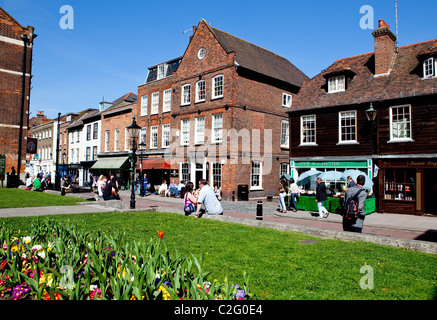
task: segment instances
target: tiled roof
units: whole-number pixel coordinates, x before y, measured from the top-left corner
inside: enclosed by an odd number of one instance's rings
[[[340,105],[349,105],[374,102],[377,101],[429,94],[433,93],[437,94],[437,78],[429,79],[423,79],[423,69],[421,61],[418,57],[421,54],[433,52],[437,45],[437,39],[406,46],[400,47],[390,74],[386,76],[374,77],[375,60],[374,53],[368,53],[338,60],[327,69],[310,80],[306,81],[299,92],[297,99],[295,99],[293,108],[289,112],[329,107]],[[350,80],[345,92],[327,93],[327,78],[341,72],[349,73]]]
[[[285,58],[265,49],[246,41],[220,30],[212,27],[205,21],[206,24],[219,42],[227,52],[235,52],[237,65],[256,72],[282,81],[300,87],[308,77],[300,70]]]

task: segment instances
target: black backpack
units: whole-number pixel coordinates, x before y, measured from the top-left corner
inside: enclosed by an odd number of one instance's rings
[[[358,197],[361,192],[366,191],[363,189],[361,189],[352,197],[348,199],[347,203],[345,204],[344,211],[344,217],[348,220],[356,219],[358,218],[359,206],[359,199]]]

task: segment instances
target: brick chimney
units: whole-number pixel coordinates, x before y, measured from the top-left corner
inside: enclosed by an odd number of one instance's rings
[[[390,31],[389,26],[384,20],[379,20],[379,27],[371,34],[374,36],[375,58],[375,76],[386,75],[390,73],[390,69],[393,60],[395,56],[395,48],[396,36]]]
[[[193,37],[195,32],[196,32],[197,28],[198,27],[194,26],[192,28],[192,34],[189,38],[189,41],[190,43]]]

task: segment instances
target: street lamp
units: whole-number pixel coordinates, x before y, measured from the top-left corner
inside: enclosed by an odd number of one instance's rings
[[[376,120],[377,112],[378,111],[373,108],[373,104],[371,102],[369,109],[365,110],[366,116],[367,118],[370,123],[371,126],[369,135],[372,140],[372,153],[375,154],[377,153],[377,138],[376,140],[377,132],[377,122]]]
[[[142,198],[145,194],[146,190],[144,190],[143,181],[142,182],[143,176],[143,169],[142,165],[143,157],[143,150],[145,149],[146,145],[146,144],[144,141],[144,140],[139,143],[140,153],[140,177],[141,181],[140,186],[140,195]]]
[[[368,108],[365,112],[368,120],[371,121],[375,121],[377,113],[377,111],[373,108],[373,104],[371,102],[369,109]]]
[[[133,121],[131,125],[127,127],[127,129],[129,133],[131,145],[132,153],[132,169],[131,190],[131,194],[130,209],[135,209],[135,191],[134,184],[136,172],[136,159],[137,141],[139,133],[141,129],[141,127],[136,124],[135,115],[133,117]]]

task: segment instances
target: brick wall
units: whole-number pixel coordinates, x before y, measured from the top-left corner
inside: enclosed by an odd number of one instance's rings
[[[21,165],[19,169],[18,168],[19,138],[22,90],[22,79],[24,47],[22,44],[21,35],[27,34],[32,42],[33,32],[33,27],[24,28],[19,24],[0,7],[0,35],[6,39],[0,41],[0,68],[7,71],[0,71],[0,111],[2,115],[0,122],[0,154],[6,153],[6,172],[10,172],[13,165],[18,173],[23,173],[25,168],[26,152],[26,142],[30,92],[30,77],[26,76],[24,107],[23,118],[22,143],[21,154]],[[26,73],[31,74],[32,46],[27,46]]]

